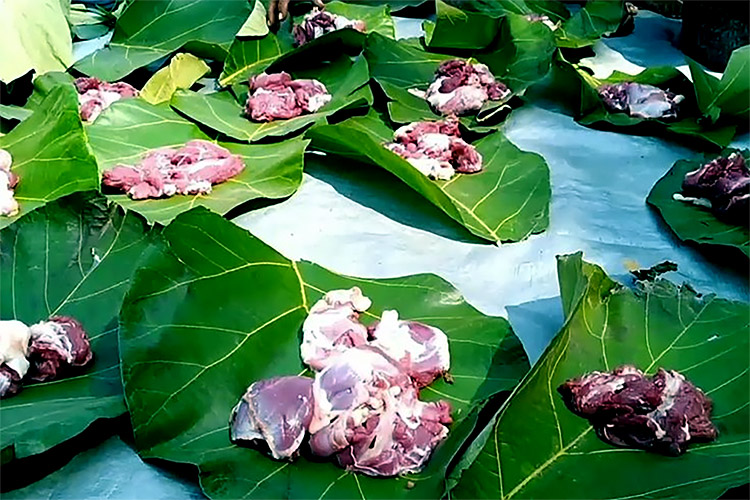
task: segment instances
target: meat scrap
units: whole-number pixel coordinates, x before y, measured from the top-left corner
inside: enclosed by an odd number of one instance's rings
[[[245,113],[252,121],[267,122],[279,119],[287,119],[310,113],[314,113],[330,101],[332,96],[328,92],[324,84],[316,80],[310,79],[293,80],[289,74],[284,72],[269,74],[263,73],[250,78],[248,98],[246,104]]]
[[[576,379],[569,380],[557,388],[569,410],[581,417],[588,419],[601,439],[616,446],[639,448],[667,455],[679,455],[686,452],[690,442],[704,442],[714,440],[717,436],[717,431],[710,419],[712,404],[705,394],[676,371],[660,369],[655,375],[649,378],[634,366],[627,365],[614,369],[611,373],[595,371]]]
[[[81,119],[87,122],[92,122],[100,115],[103,110],[107,108],[114,102],[124,98],[129,98],[136,97],[138,93],[137,89],[124,82],[108,83],[95,78],[80,77],[76,79],[74,83],[79,95],[79,102]]]
[[[550,30],[554,31],[559,28],[560,22],[555,23],[546,15],[537,14],[533,12],[532,14],[528,14],[524,16],[526,20],[533,23],[535,22],[539,22],[547,26]]]
[[[274,459],[296,457],[305,435],[309,434],[309,448],[314,455],[333,458],[345,469],[373,476],[388,476],[421,471],[432,452],[448,435],[448,425],[452,422],[450,405],[446,401],[424,402],[419,400],[419,390],[447,371],[450,363],[447,336],[439,329],[416,322],[399,320],[397,311],[384,311],[382,320],[368,328],[359,322],[359,315],[370,307],[371,301],[356,287],[348,290],[332,290],[313,305],[303,327],[303,338],[300,350],[303,360],[315,373],[315,379],[296,376],[268,379],[253,383],[233,411],[230,420],[230,434],[233,442],[261,441],[265,443]]]
[[[738,152],[733,152],[727,156],[719,157],[686,174],[682,184],[682,192],[674,195],[675,199],[706,206],[712,210],[718,217],[730,222],[747,225],[750,214],[750,171],[747,166],[744,156]]]
[[[30,327],[18,320],[0,321],[0,398],[13,395],[20,391],[24,380],[47,381],[61,378],[73,368],[85,366],[91,362],[93,355],[88,337],[80,322],[73,318],[64,316],[55,316],[46,321],[39,322]]]
[[[436,112],[443,115],[461,115],[476,114],[488,100],[504,102],[510,98],[513,92],[502,82],[497,81],[486,65],[477,63],[473,64],[460,59],[454,59],[442,62],[436,71],[434,80],[423,95],[418,91],[410,91],[416,95],[424,97]]]
[[[292,32],[296,45],[301,46],[321,36],[334,31],[346,28],[351,28],[362,33],[366,33],[366,25],[364,21],[355,19],[349,19],[343,16],[330,13],[315,7],[312,11],[305,15],[301,23],[294,26]]]
[[[213,185],[221,183],[241,173],[246,168],[241,155],[234,155],[228,150],[210,141],[202,140],[191,140],[178,149],[170,148],[163,148],[152,150],[136,165],[118,165],[104,172],[102,178],[103,185],[123,191],[134,200],[153,198],[170,197],[176,194],[188,195],[210,193]]]
[[[623,82],[614,84],[609,84],[599,87],[598,92],[603,101],[605,106],[609,111],[625,113],[633,117],[648,119],[667,118],[677,118],[679,104],[684,100],[684,96],[650,85],[631,82]]]
[[[14,197],[14,189],[17,184],[19,179],[17,175],[11,171],[12,157],[8,151],[0,148],[0,215],[12,217],[18,214],[19,210],[19,206],[17,201]]]
[[[457,119],[450,117],[444,121],[426,122],[414,122],[401,127],[394,132],[394,142],[385,144],[385,147],[402,157],[423,174],[433,179],[446,180],[451,179],[456,172],[465,173],[474,173],[482,170],[482,158],[475,148],[461,139]]]

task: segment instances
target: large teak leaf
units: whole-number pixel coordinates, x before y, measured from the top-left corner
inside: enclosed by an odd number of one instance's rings
[[[438,498],[443,494],[445,471],[476,423],[476,409],[489,395],[511,388],[527,369],[527,358],[505,319],[484,316],[467,304],[456,290],[435,275],[421,275],[385,280],[358,279],[337,275],[311,263],[289,261],[244,230],[214,214],[198,208],[177,218],[163,233],[163,247],[153,252],[139,271],[123,305],[123,329],[120,337],[123,360],[123,378],[137,444],[142,456],[198,465],[203,489],[211,498],[353,498],[362,495],[366,498]],[[402,317],[426,322],[444,330],[450,339],[452,384],[440,380],[422,391],[423,399],[446,399],[452,404],[454,420],[449,436],[421,474],[384,480],[352,474],[327,461],[313,461],[303,457],[293,462],[275,461],[258,451],[231,444],[227,425],[230,412],[250,383],[268,377],[306,372],[299,356],[300,328],[310,306],[328,290],[356,286],[373,300],[374,307],[362,318],[369,323],[387,308],[397,308]]]
[[[567,318],[563,328],[537,364],[517,388],[484,437],[472,466],[465,472],[453,498],[589,498],[606,499],[665,498],[716,498],[729,487],[746,483],[749,469],[747,448],[750,437],[750,390],[747,304],[698,294],[689,285],[677,286],[664,279],[640,283],[635,291],[613,282],[601,268],[583,261],[580,253],[559,258],[558,272],[563,306]],[[719,431],[717,441],[692,445],[686,454],[675,458],[633,449],[615,447],[600,440],[587,421],[568,411],[555,389],[566,380],[596,370],[609,370],[624,364],[633,364],[651,375],[660,367],[679,371],[714,400],[712,419]]]
[[[0,406],[2,462],[39,453],[77,435],[97,419],[117,416],[125,412],[120,376],[117,336],[119,310],[137,260],[150,241],[141,219],[114,206],[109,207],[101,195],[88,192],[71,195],[36,210],[0,233],[0,316],[3,320],[16,319],[32,324],[54,315],[68,315],[80,320],[89,335],[94,355],[92,364],[67,378],[45,383],[30,383],[17,395],[4,400]]]

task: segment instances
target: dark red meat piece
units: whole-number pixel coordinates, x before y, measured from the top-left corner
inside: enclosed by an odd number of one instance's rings
[[[47,321],[30,326],[31,336],[28,353],[30,367],[27,375],[30,379],[38,381],[46,381],[58,378],[71,367],[82,367],[89,363],[93,357],[89,340],[82,324],[74,318],[63,316],[56,316]]]
[[[685,196],[708,199],[711,203],[712,211],[719,217],[731,222],[747,224],[750,216],[750,171],[747,166],[744,156],[738,152],[734,152],[725,157],[719,157],[705,164],[698,169],[687,173],[682,184],[682,192]]]

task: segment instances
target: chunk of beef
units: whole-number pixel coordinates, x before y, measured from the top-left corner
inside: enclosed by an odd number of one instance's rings
[[[19,206],[17,201],[14,197],[14,189],[18,182],[18,177],[15,173],[11,171],[12,157],[8,151],[0,148],[0,215],[12,217],[18,214],[19,210]]]
[[[83,77],[75,80],[75,85],[79,95],[80,112],[82,120],[88,122],[92,122],[100,115],[103,110],[107,108],[114,102],[124,98],[129,98],[137,96],[138,92],[135,88],[128,84],[123,82],[110,83],[101,81],[97,78],[89,78]]]
[[[180,149],[163,148],[150,151],[138,165],[118,165],[104,172],[102,182],[106,186],[118,189],[126,193],[133,199],[159,198],[181,194],[185,195],[210,193],[213,185],[221,183],[237,175],[244,170],[245,166],[241,156],[231,154],[228,150],[209,141],[201,140],[192,140]]]
[[[63,316],[55,316],[46,321],[40,322],[29,327],[31,334],[28,355],[30,363],[29,378],[38,381],[46,381],[58,378],[72,367],[83,367],[92,360],[93,356],[88,337],[81,323],[74,318]]]
[[[394,134],[394,142],[384,145],[389,149],[403,158],[425,175],[433,179],[448,180],[457,172],[464,173],[473,173],[482,170],[482,158],[475,148],[461,139],[457,120],[449,117],[446,121],[426,122],[416,122],[400,127]]]
[[[253,121],[272,121],[276,119],[288,119],[307,113],[314,113],[330,101],[331,97],[326,88],[322,83],[316,80],[293,80],[289,74],[282,72],[274,74],[262,74],[252,77],[249,82],[249,92],[245,112]]]
[[[349,19],[343,16],[330,13],[316,7],[304,17],[301,23],[294,26],[292,31],[295,42],[299,47],[323,35],[336,30],[347,28],[351,28],[362,33],[366,32],[366,25],[363,20]]]
[[[504,101],[510,98],[512,94],[511,90],[504,84],[496,80],[485,64],[472,64],[460,59],[453,59],[441,63],[435,74],[435,80],[428,88],[424,96],[436,112],[445,115],[464,115],[477,113],[488,100],[497,101]]]
[[[693,199],[707,199],[712,210],[718,217],[734,223],[747,224],[750,216],[750,171],[747,166],[744,156],[738,152],[733,152],[727,156],[719,157],[686,174],[682,184],[682,194],[687,197],[685,201],[693,201]]]
[[[690,442],[710,441],[716,438],[717,432],[710,419],[712,404],[701,390],[697,388],[676,371],[660,369],[654,376],[648,377],[633,366],[627,365],[616,369],[611,373],[595,371],[580,378],[569,380],[558,388],[567,407],[575,414],[588,419],[602,440],[618,446],[640,448],[664,454],[678,455],[686,452]]]
[[[676,118],[679,110],[679,103],[684,100],[684,96],[662,90],[655,86],[631,82],[620,83],[604,85],[599,88],[598,92],[604,103],[606,108],[613,112],[619,112],[626,113],[633,117],[637,117],[646,119],[669,118]]]
[[[29,369],[29,363],[26,357],[28,353],[28,347],[31,333],[28,326],[18,320],[0,321],[0,398],[14,395],[22,389],[21,381]]]
[[[265,442],[272,456],[277,459],[289,458],[294,456],[302,443],[311,420],[313,403],[312,392],[313,379],[299,376],[287,376],[263,380],[253,383],[232,411],[230,422],[230,435],[233,442],[245,442],[260,441]]]

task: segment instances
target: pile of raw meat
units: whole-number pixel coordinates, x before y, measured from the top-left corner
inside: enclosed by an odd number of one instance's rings
[[[677,118],[679,104],[684,100],[684,96],[662,90],[655,86],[631,82],[623,82],[621,83],[603,85],[597,90],[608,111],[626,113],[633,117],[648,119],[667,118]]]
[[[486,65],[482,64],[472,64],[460,59],[453,59],[441,63],[435,74],[435,79],[423,95],[417,91],[411,91],[416,95],[424,97],[436,112],[443,115],[465,115],[477,113],[488,100],[502,102],[508,100],[512,94],[511,90],[501,82],[497,81]]]
[[[413,166],[422,173],[432,179],[448,180],[454,176],[455,172],[470,173],[481,171],[482,167],[482,157],[473,146],[461,139],[457,119],[453,117],[444,121],[428,122],[415,122],[401,127],[394,132],[394,142],[388,143],[384,146],[406,160]]]
[[[135,88],[128,84],[123,82],[112,83],[104,82],[96,78],[89,78],[83,77],[75,80],[75,85],[79,95],[79,102],[81,119],[87,122],[92,122],[100,115],[103,110],[107,108],[114,102],[124,98],[129,98],[137,96],[138,92]]]
[[[231,154],[227,149],[205,140],[192,140],[179,149],[169,148],[162,148],[151,151],[136,165],[117,165],[103,173],[102,184],[120,190],[136,200],[151,198],[171,197],[176,194],[188,195],[210,193],[213,185],[221,183],[237,175],[244,170],[245,165],[241,156]]]
[[[292,33],[295,41],[299,47],[325,34],[338,30],[346,28],[351,28],[362,33],[366,32],[366,25],[364,21],[355,19],[353,20],[340,15],[332,14],[315,7],[311,12],[306,15],[301,23],[294,26]]]
[[[249,93],[244,113],[253,121],[267,122],[279,119],[287,119],[299,116],[305,113],[314,113],[331,100],[331,96],[328,92],[324,84],[316,80],[310,79],[293,80],[290,75],[284,72],[270,74],[265,73],[252,77],[249,82]]]
[[[309,449],[315,456],[335,457],[341,467],[372,476],[390,476],[421,471],[435,448],[448,434],[447,425],[452,422],[450,405],[444,401],[430,403],[419,401],[419,390],[447,372],[450,364],[447,336],[437,328],[411,321],[399,321],[397,311],[384,311],[381,320],[368,328],[359,321],[359,315],[370,307],[371,301],[355,288],[330,291],[312,307],[303,327],[303,339],[300,350],[304,363],[315,372],[315,378],[296,376],[277,377],[253,383],[231,413],[231,437],[234,442],[259,442],[265,444],[274,458],[283,459],[296,456],[307,436]]]
[[[682,192],[674,195],[675,199],[707,206],[719,217],[729,222],[746,225],[750,216],[750,171],[747,166],[744,156],[739,152],[734,152],[726,156],[719,157],[686,174],[682,184]]]
[[[93,356],[88,337],[80,322],[70,317],[57,316],[30,326],[16,320],[0,321],[0,398],[14,395],[22,389],[23,378],[34,381],[50,381],[65,375],[76,367],[82,367],[91,362]]]
[[[616,369],[612,373],[595,371],[580,378],[567,381],[558,388],[567,407],[577,415],[589,420],[600,438],[607,442],[618,446],[644,449],[668,455],[680,455],[686,451],[690,442],[702,442],[714,440],[717,436],[717,431],[710,419],[712,404],[705,394],[676,371],[660,369],[653,377],[647,377],[634,366],[626,365]]]
[[[14,189],[18,182],[18,176],[11,171],[12,157],[8,151],[0,148],[0,215],[11,217],[17,215],[19,211],[19,206],[14,197]]]

